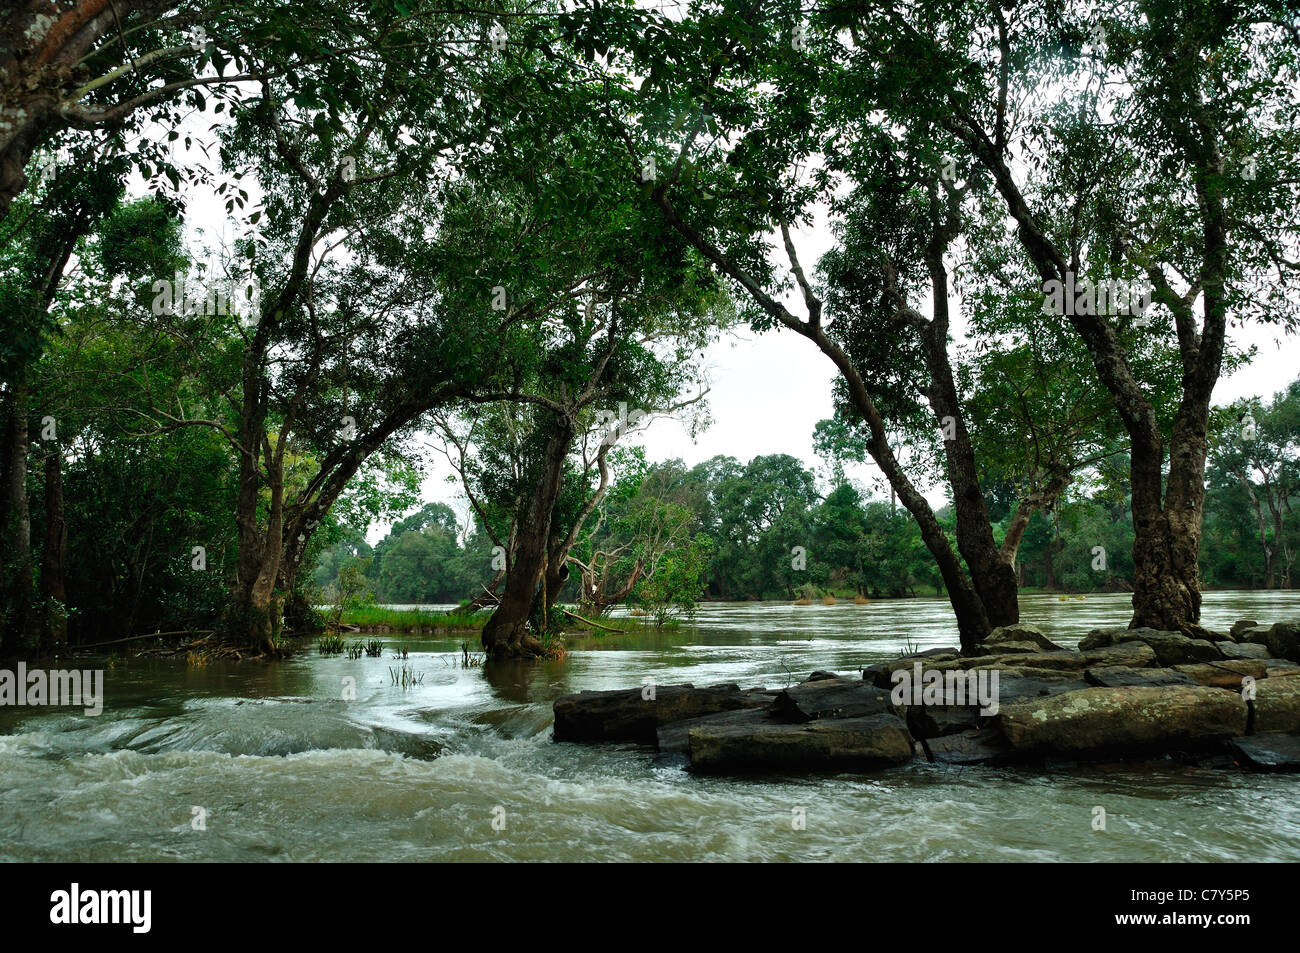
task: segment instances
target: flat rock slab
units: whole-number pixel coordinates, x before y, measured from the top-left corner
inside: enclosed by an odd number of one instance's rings
[[[870,715],[896,712],[888,692],[860,680],[836,678],[806,683],[780,691],[773,700],[771,709],[773,717],[782,721],[798,723],[824,719],[858,718]]]
[[[1055,676],[1047,673],[1009,670],[1000,673],[998,689],[998,700],[1000,706],[1033,699],[1044,698],[1085,689],[1089,686],[1083,679],[1072,673]]]
[[[1175,666],[1174,670],[1186,675],[1198,684],[1239,691],[1243,686],[1243,678],[1248,677],[1256,679],[1265,678],[1268,668],[1262,660],[1248,659],[1238,659],[1207,663],[1198,663]]]
[[[892,714],[875,714],[867,717],[811,721],[803,724],[703,725],[690,729],[688,737],[692,769],[709,772],[776,770],[794,768],[806,770],[876,769],[909,762],[913,759],[912,741],[901,719]]]
[[[1229,743],[1229,748],[1241,765],[1260,771],[1277,772],[1300,772],[1300,735],[1275,733],[1233,738]]]
[[[1133,668],[1121,666],[1089,668],[1085,673],[1085,679],[1091,686],[1113,688],[1132,686],[1158,686],[1199,684],[1188,674],[1175,669],[1157,668]]]
[[[1243,643],[1219,643],[1218,648],[1226,660],[1245,659],[1257,659],[1261,660],[1269,658],[1270,654],[1266,645],[1253,643],[1241,642]]]
[[[751,708],[717,713],[670,723],[659,727],[657,733],[658,748],[661,753],[689,755],[689,732],[692,728],[706,726],[749,726],[773,722],[767,708]]]
[[[760,690],[742,691],[735,683],[698,688],[690,684],[654,686],[653,694],[647,688],[607,691],[588,691],[560,698],[554,704],[554,741],[633,741],[655,745],[658,727],[674,722],[703,715],[746,708],[766,707],[771,704],[772,696]]]
[[[1241,694],[1203,686],[1119,687],[1096,687],[1003,706],[998,722],[1003,734],[1017,752],[1074,755],[1098,755],[1113,752],[1134,752],[1179,746],[1202,746],[1246,733],[1247,707]]]

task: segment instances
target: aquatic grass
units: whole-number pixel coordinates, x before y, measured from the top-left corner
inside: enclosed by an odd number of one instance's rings
[[[422,684],[424,674],[416,671],[410,666],[405,664],[398,668],[389,667],[391,683],[406,689]]]
[[[317,645],[319,653],[323,655],[333,655],[342,654],[346,648],[345,640],[339,633],[331,633],[323,636],[318,640]]]
[[[347,647],[347,657],[351,660],[356,660],[361,658],[365,647],[359,642],[357,642]]]
[[[364,647],[365,653],[368,657],[382,657],[383,649],[383,644],[381,640],[374,639],[367,642]]]

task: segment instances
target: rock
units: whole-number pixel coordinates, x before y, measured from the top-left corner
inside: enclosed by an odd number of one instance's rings
[[[1236,639],[1231,634],[1209,629],[1199,628],[1200,637],[1206,640],[1217,643],[1235,643]]]
[[[788,722],[804,722],[822,719],[858,718],[881,713],[895,713],[889,692],[857,680],[835,678],[837,679],[810,682],[781,691],[772,699],[772,717]]]
[[[1003,646],[1007,644],[1019,645],[1025,643],[1033,644],[1040,651],[1062,651],[1062,647],[1052,642],[1036,627],[1023,624],[995,627],[983,641],[982,646],[990,648],[997,647],[997,651],[1007,651]]]
[[[1087,667],[1118,667],[1143,668],[1157,665],[1157,653],[1148,645],[1139,641],[1123,642],[1082,653]]]
[[[1244,643],[1267,645],[1272,628],[1272,625],[1258,625],[1242,630],[1238,635],[1238,643]]]
[[[1259,771],[1280,772],[1300,772],[1300,736],[1280,733],[1270,733],[1232,739],[1229,743],[1229,748],[1240,764]]]
[[[836,673],[819,670],[811,673],[804,683],[809,682],[837,679],[840,678]]]
[[[1242,686],[1242,678],[1248,676],[1257,679],[1264,678],[1266,674],[1266,665],[1260,660],[1227,660],[1215,663],[1200,663],[1175,666],[1174,670],[1184,674],[1198,684],[1232,690],[1240,690]]]
[[[970,730],[931,739],[922,743],[928,760],[939,764],[956,765],[1001,764],[1014,760],[1014,753],[1000,731],[990,726],[977,730]]]
[[[1113,645],[1121,641],[1133,639],[1141,640],[1141,635],[1145,633],[1159,634],[1159,630],[1147,628],[1128,629],[1116,627],[1105,629],[1092,629],[1078,644],[1079,651],[1084,652]]]
[[[1103,666],[1089,669],[1085,672],[1085,678],[1089,685],[1098,687],[1115,688],[1134,686],[1190,685],[1196,683],[1189,675],[1172,669],[1158,668],[1135,668],[1123,666]]]
[[[692,768],[701,771],[740,771],[794,768],[805,769],[876,769],[909,762],[913,756],[912,741],[902,720],[892,714],[876,714],[860,718],[819,720],[803,724],[703,725],[689,730],[689,748]]]
[[[999,669],[1003,668],[1036,669],[1065,672],[1081,670],[1088,663],[1084,655],[1066,650],[1056,652],[1037,652],[1029,654],[1015,654],[1006,656],[984,657],[962,660],[965,664],[959,666],[966,669]]]
[[[1290,620],[1275,623],[1269,630],[1265,643],[1270,653],[1275,657],[1300,662],[1300,620]]]
[[[691,728],[703,726],[743,726],[771,722],[770,710],[762,708],[751,708],[716,713],[670,723],[660,727],[657,732],[657,742],[660,753],[689,754],[689,732]]]
[[[1230,634],[1236,640],[1244,630],[1258,626],[1258,622],[1254,620],[1239,620],[1232,625],[1230,629]]]
[[[990,650],[990,654],[995,654],[999,655],[1025,653],[1038,653],[1043,651],[1042,647],[1033,642],[1002,642],[992,646],[983,646]],[[1060,651],[1068,651],[1063,649]]]
[[[1002,732],[1016,752],[1075,755],[1130,754],[1177,745],[1200,746],[1244,734],[1247,721],[1246,701],[1239,694],[1201,686],[1137,687],[1115,688],[1098,687],[1004,705],[997,721]]]
[[[1087,688],[1087,683],[1075,673],[1058,675],[1025,670],[1006,670],[1000,673],[998,697],[999,706],[1039,698],[1044,698]]]
[[[902,668],[911,668],[914,662],[919,660],[928,665],[937,662],[946,662],[961,658],[958,648],[938,648],[914,655],[903,657],[892,661],[876,663],[863,669],[862,675],[863,681],[871,683],[880,688],[892,688],[891,676],[894,670]]]
[[[1270,658],[1262,660],[1266,668],[1266,677],[1275,678],[1279,678],[1296,675],[1300,675],[1300,665],[1284,660],[1280,660]]]
[[[1282,732],[1294,733],[1300,731],[1300,678],[1282,677],[1269,677],[1255,683],[1254,716],[1253,733]]]
[[[1207,640],[1193,639],[1178,633],[1166,632],[1157,632],[1143,635],[1140,640],[1154,650],[1159,664],[1166,667],[1175,665],[1218,660],[1224,656],[1215,643]]]
[[[1229,660],[1238,659],[1265,659],[1271,657],[1266,645],[1255,643],[1220,643],[1218,647],[1224,658]]]
[[[1178,664],[1216,660],[1223,657],[1215,642],[1205,639],[1193,639],[1179,632],[1163,631],[1147,628],[1124,629],[1114,628],[1110,629],[1094,629],[1079,642],[1079,650],[1083,653],[1131,642],[1141,642],[1154,650],[1159,664],[1166,667]]]
[[[642,688],[608,691],[587,691],[561,698],[554,703],[554,740],[559,741],[633,741],[654,744],[658,727],[676,721],[724,711],[771,705],[772,697],[759,690],[743,692],[734,683],[697,689],[691,684],[655,686],[653,699],[644,697],[648,690]]]
[[[914,705],[907,708],[906,719],[909,730],[914,738],[923,739],[932,739],[977,728],[981,721],[978,706],[940,705]]]

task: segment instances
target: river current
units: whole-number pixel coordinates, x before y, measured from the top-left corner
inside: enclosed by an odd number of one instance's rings
[[[282,663],[232,663],[190,667],[181,662],[128,658],[76,661],[79,667],[105,667],[103,713],[89,718],[78,708],[0,708],[0,859],[11,861],[482,861],[486,860],[751,861],[1300,861],[1300,778],[1188,767],[1168,761],[1038,771],[917,764],[872,774],[703,778],[641,746],[556,744],[550,740],[553,700],[575,691],[676,683],[785,686],[820,668],[846,674],[907,651],[956,644],[955,624],[945,600],[910,599],[857,605],[705,604],[694,625],[603,641],[587,639],[562,662],[461,668],[461,638],[383,636],[390,650],[381,658],[320,657],[313,647]],[[1094,627],[1126,624],[1128,596],[1106,595],[1062,601],[1056,596],[1022,596],[1022,618],[1066,646]],[[1203,624],[1222,629],[1241,617],[1267,621],[1300,616],[1300,592],[1207,592]],[[393,684],[394,650],[403,644],[418,684]],[[1097,806],[1106,809],[1106,830],[1093,829]],[[355,700],[343,700],[348,679],[355,679]]]

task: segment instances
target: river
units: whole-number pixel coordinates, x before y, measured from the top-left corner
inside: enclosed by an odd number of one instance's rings
[[[916,764],[876,774],[701,779],[644,747],[559,745],[550,740],[551,706],[556,697],[581,690],[682,682],[782,686],[819,668],[848,673],[905,651],[955,644],[955,627],[946,601],[914,598],[865,605],[707,604],[693,626],[620,640],[618,649],[591,640],[563,662],[460,668],[460,639],[385,637],[391,647],[406,643],[419,684],[402,689],[389,673],[403,664],[391,658],[320,657],[313,648],[283,663],[186,664],[142,659],[105,660],[105,710],[95,718],[69,708],[0,708],[0,859],[50,861],[482,861],[486,860],[767,861],[1300,861],[1300,804],[1296,776],[1243,774],[1160,762],[1037,771]],[[1091,627],[1126,623],[1128,596],[1106,595],[1064,602],[1053,596],[1023,596],[1022,617],[1069,646]],[[1300,615],[1300,593],[1213,592],[1205,596],[1204,624],[1223,629],[1240,617],[1268,621]],[[355,678],[356,700],[342,701],[344,678]],[[1092,829],[1096,806],[1106,809],[1106,830]]]

